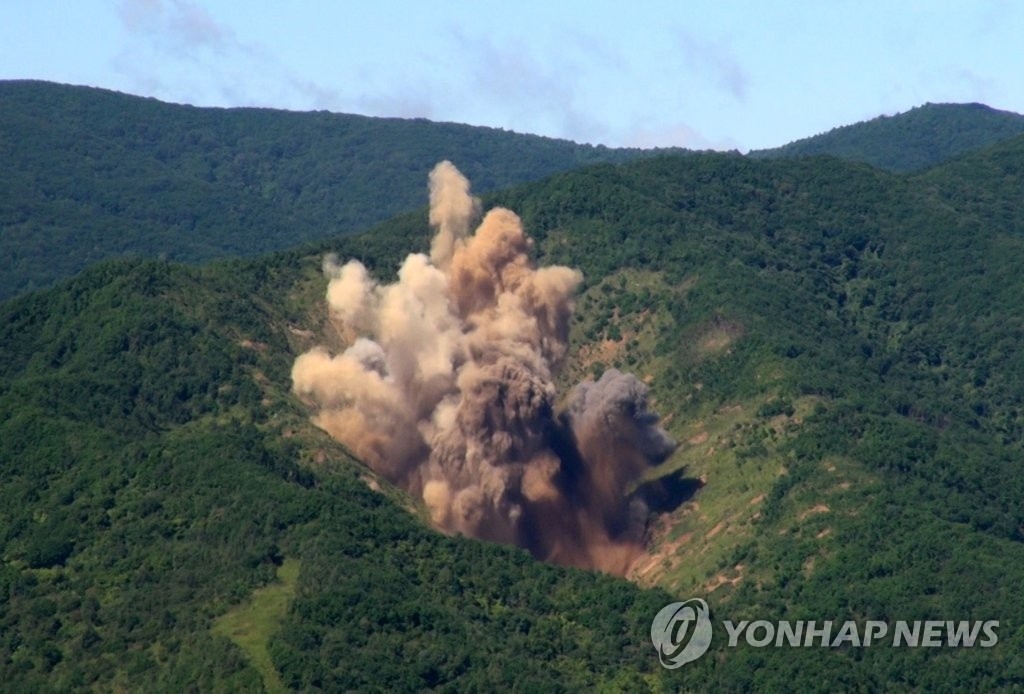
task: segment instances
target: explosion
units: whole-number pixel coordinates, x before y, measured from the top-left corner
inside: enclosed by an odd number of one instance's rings
[[[328,305],[351,346],[336,356],[319,347],[298,357],[292,371],[295,392],[317,404],[314,422],[347,446],[372,469],[425,502],[434,523],[444,531],[525,547],[541,560],[622,574],[642,551],[647,508],[628,488],[648,466],[665,461],[677,444],[658,426],[658,417],[647,408],[648,388],[633,376],[610,369],[596,381],[583,381],[570,392],[564,412],[556,412],[555,375],[566,354],[569,323],[582,273],[562,266],[536,267],[529,257],[533,245],[516,214],[500,207],[488,211],[473,234],[469,233],[481,210],[466,178],[447,160],[430,173],[430,225],[436,229],[429,256],[413,253],[404,260],[394,284],[379,285],[357,260],[339,266],[334,256],[324,260]]]

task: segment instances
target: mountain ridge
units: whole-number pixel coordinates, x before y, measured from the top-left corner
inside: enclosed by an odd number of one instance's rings
[[[0,160],[7,178],[0,194],[0,299],[47,285],[103,258],[130,255],[194,262],[279,250],[301,243],[357,231],[423,204],[423,178],[436,161],[450,158],[468,174],[482,193],[586,165],[621,162],[687,150],[614,149],[460,124],[318,112],[297,112],[258,108],[209,108],[175,104],[96,88],[19,80],[0,82]],[[750,152],[749,157],[831,154],[896,170],[912,170],[990,143],[1017,130],[1024,117],[961,105],[931,106],[838,129],[773,150]],[[942,127],[907,146],[905,136],[937,124]]]
[[[589,163],[649,156],[647,151],[599,147],[481,127],[418,120],[251,108],[217,109],[178,105],[104,90],[31,81],[0,81],[0,159],[5,167],[6,185],[0,192],[0,298],[45,285],[103,258],[128,254],[192,262],[279,250],[310,240],[356,231],[422,204],[426,173],[441,158],[454,158],[477,179],[481,192]]]
[[[891,116],[883,115],[866,121],[836,127],[825,133],[805,138],[774,148],[751,151],[748,156],[760,158],[830,155],[853,161],[859,161],[891,171],[904,173],[919,172],[947,160],[1024,133],[1024,115],[998,110],[980,103],[928,103]]]

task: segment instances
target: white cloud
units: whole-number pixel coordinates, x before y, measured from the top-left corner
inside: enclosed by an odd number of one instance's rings
[[[338,92],[296,75],[265,46],[240,40],[232,28],[220,22],[198,3],[187,0],[122,0],[118,6],[118,15],[128,35],[128,42],[113,60],[115,69],[128,77],[140,92],[169,100],[207,105],[249,105],[282,107],[287,104],[301,104],[302,108],[336,108],[339,101]]]

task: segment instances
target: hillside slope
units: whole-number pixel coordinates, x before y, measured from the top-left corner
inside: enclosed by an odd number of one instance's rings
[[[831,159],[759,162],[737,157],[669,158],[557,177],[534,194],[498,196],[515,209],[531,210],[526,226],[542,230],[550,260],[580,266],[592,284],[582,299],[576,344],[584,343],[571,373],[614,366],[650,374],[660,409],[684,444],[673,463],[704,482],[694,501],[675,510],[656,527],[652,559],[635,576],[685,595],[704,595],[730,618],[923,619],[935,614],[999,615],[1008,642],[1001,652],[945,652],[933,656],[944,666],[930,679],[894,650],[867,651],[853,659],[845,651],[780,653],[778,666],[829,682],[949,686],[978,666],[992,684],[1013,681],[1024,673],[1018,654],[1022,614],[1006,600],[1024,568],[1024,488],[1020,487],[1024,362],[1013,337],[1021,324],[1024,287],[1015,270],[1024,259],[1021,165],[1024,160],[1024,137],[910,179]],[[764,652],[749,648],[732,654],[735,669],[776,661]],[[769,683],[768,673],[744,685]]]
[[[8,596],[0,664],[6,682],[31,687],[137,686],[154,680],[171,690],[198,676],[244,688],[263,681],[240,648],[212,627],[219,617],[242,609],[289,559],[300,562],[294,600],[274,631],[261,637],[284,686],[300,688],[537,686],[720,689],[781,688],[986,688],[1024,685],[1024,613],[1015,594],[1024,577],[1024,406],[1024,362],[1016,345],[1024,321],[1022,137],[990,149],[909,178],[834,159],[759,161],[737,155],[691,155],[592,167],[487,196],[484,207],[501,204],[521,213],[541,261],[579,267],[585,275],[562,385],[615,366],[649,380],[665,425],[684,445],[664,466],[651,470],[667,491],[651,517],[650,556],[635,566],[635,583],[536,564],[520,551],[438,535],[426,528],[414,501],[372,479],[307,422],[308,409],[289,393],[288,369],[294,356],[319,341],[338,349],[343,341],[326,321],[320,261],[326,251],[361,259],[376,276],[388,279],[407,252],[427,250],[429,234],[422,211],[395,219],[364,236],[337,238],[306,250],[194,269],[154,261],[104,264],[55,289],[3,303],[0,368],[2,583]],[[999,643],[993,648],[732,648],[716,633],[712,654],[673,672],[661,669],[649,641],[650,619],[667,601],[706,597],[716,619],[916,620],[999,620]]]
[[[0,307],[0,342],[4,356],[0,378],[0,586],[0,679],[14,691],[105,689],[161,691],[284,688],[342,690],[389,687],[404,690],[443,685],[468,689],[642,687],[646,677],[660,678],[643,638],[651,615],[669,598],[608,577],[540,565],[521,551],[444,537],[429,529],[404,499],[357,467],[343,450],[311,426],[304,408],[287,393],[292,347],[308,341],[289,309],[289,287],[305,274],[294,262],[278,259],[274,263],[195,270],[156,262],[114,262],[98,266],[56,289],[12,301]],[[286,587],[285,606],[251,629],[223,620],[278,585]],[[230,635],[270,656],[278,677],[265,678]],[[291,583],[276,583],[283,570]]]
[[[302,113],[259,109],[193,108],[92,88],[28,81],[0,81],[0,162],[5,176],[0,191],[0,298],[47,285],[101,259],[124,254],[192,262],[227,256],[252,255],[364,228],[421,204],[426,173],[441,158],[452,158],[475,178],[478,190],[496,189],[593,162],[620,161],[650,154],[639,150],[615,150],[488,128],[414,120],[376,118],[321,112]]]
[[[968,152],[983,148],[1024,133],[1024,115],[994,109],[982,104],[934,104],[930,103],[893,116],[881,116],[867,121],[835,128],[826,133],[798,140],[780,147],[749,152],[753,158],[770,158],[830,155],[850,161],[862,162],[894,172],[919,171]]]

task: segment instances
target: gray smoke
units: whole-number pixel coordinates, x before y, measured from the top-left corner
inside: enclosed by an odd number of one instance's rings
[[[558,266],[537,268],[529,257],[533,244],[515,213],[499,207],[488,212],[473,234],[470,228],[480,209],[465,178],[448,162],[441,162],[430,175],[431,223],[436,229],[430,255],[411,254],[401,266],[397,283],[380,286],[356,260],[339,267],[333,257],[326,260],[328,306],[352,346],[336,356],[319,347],[297,358],[293,370],[294,390],[319,408],[313,421],[344,443],[377,472],[425,501],[434,523],[443,530],[525,547],[542,560],[623,574],[641,550],[646,508],[626,492],[648,466],[664,461],[676,447],[647,407],[648,388],[633,376],[609,369],[597,382],[586,381],[573,388],[566,411],[556,414],[554,377],[566,351],[575,292],[583,277],[576,270]]]

